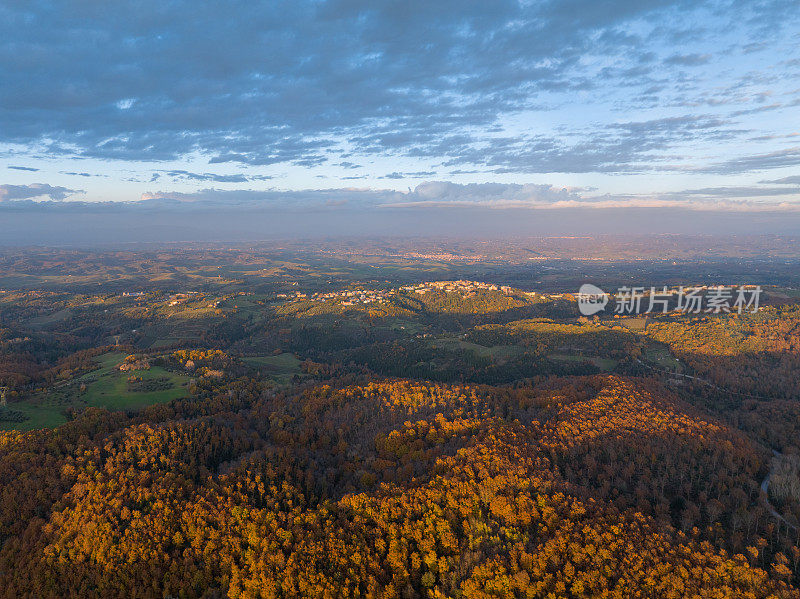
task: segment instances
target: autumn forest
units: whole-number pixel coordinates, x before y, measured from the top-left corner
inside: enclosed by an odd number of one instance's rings
[[[800,598],[800,263],[739,257],[712,260],[683,256],[568,258],[569,251],[534,260],[522,245],[483,247],[480,257],[459,245],[436,249],[363,243],[313,247],[182,246],[103,250],[7,249],[0,258],[0,597],[195,598],[631,598]],[[661,289],[751,285],[763,290],[757,308],[686,313],[670,303],[662,313],[625,314],[611,305],[593,316],[579,311],[578,285],[585,280],[613,290],[634,280]]]

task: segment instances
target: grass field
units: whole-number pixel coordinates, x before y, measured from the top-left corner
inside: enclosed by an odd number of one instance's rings
[[[15,402],[9,406],[28,415],[29,419],[20,423],[0,421],[0,430],[28,430],[57,426],[67,421],[64,413],[67,408],[103,407],[113,410],[130,410],[160,403],[164,403],[186,396],[187,376],[171,372],[159,367],[127,373],[117,371],[114,367],[125,358],[126,354],[120,353],[110,353],[97,357],[98,369],[82,376],[69,384],[54,389],[49,392],[22,402]],[[172,384],[172,388],[143,392],[129,391],[127,380],[132,375],[141,377],[143,381],[165,378]],[[81,384],[86,384],[85,392],[78,391]]]
[[[64,414],[64,407],[58,405],[46,403],[20,402],[15,402],[9,405],[14,410],[22,412],[28,416],[28,419],[22,422],[12,422],[0,421],[0,430],[13,430],[26,431],[41,428],[51,428],[56,427],[66,422],[66,418]]]
[[[87,390],[82,396],[88,406],[105,407],[115,410],[135,409],[159,403],[164,403],[186,396],[185,383],[189,381],[186,376],[174,373],[159,367],[152,367],[148,370],[136,371],[132,373],[124,373],[113,370],[113,364],[111,369],[105,369],[100,373],[93,373],[86,376]],[[145,381],[161,378],[167,378],[172,384],[172,388],[162,390],[146,392],[132,392],[127,390],[127,378],[132,375],[140,377]]]
[[[660,368],[675,371],[679,373],[683,372],[683,365],[671,354],[667,348],[663,347],[648,347],[644,353],[644,358],[649,362]]]

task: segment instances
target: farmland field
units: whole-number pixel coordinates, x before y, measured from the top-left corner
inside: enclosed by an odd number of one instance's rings
[[[65,413],[68,408],[81,409],[87,407],[99,407],[111,410],[133,410],[159,403],[164,403],[186,396],[188,377],[155,366],[147,370],[141,370],[130,373],[117,371],[116,367],[127,355],[122,353],[107,353],[97,359],[98,369],[79,377],[72,384],[58,386],[48,392],[42,392],[29,399],[14,403],[13,408],[29,417],[21,423],[0,421],[0,430],[27,430],[57,426],[67,421]],[[147,382],[156,382],[157,390],[149,391],[136,391],[129,388],[128,378],[132,376],[140,377],[146,386]]]

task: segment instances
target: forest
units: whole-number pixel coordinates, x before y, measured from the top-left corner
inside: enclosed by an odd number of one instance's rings
[[[57,249],[2,253],[0,272],[0,597],[241,598],[337,597],[410,598],[712,597],[795,598],[800,596],[800,297],[789,269],[745,280],[748,264],[720,267],[716,285],[762,284],[763,304],[752,312],[582,316],[575,301],[574,270],[554,261],[524,275],[514,247],[507,258],[435,265],[394,249],[375,273],[363,271],[376,252],[323,248],[315,254],[204,247],[73,253]],[[606,287],[633,273],[650,286],[701,284],[690,268],[682,280],[664,266],[605,261],[596,266]]]

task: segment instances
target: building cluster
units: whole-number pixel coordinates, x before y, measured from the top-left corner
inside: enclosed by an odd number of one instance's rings
[[[397,289],[354,289],[308,294],[300,292],[275,294],[277,298],[295,301],[310,299],[320,301],[338,301],[344,306],[349,306],[384,302],[401,293],[412,293],[422,295],[434,291],[463,293],[468,297],[474,296],[479,290],[497,291],[507,294],[512,294],[512,287],[472,281],[459,280],[457,281],[436,281],[404,286]]]
[[[489,283],[461,280],[456,281],[437,281],[401,287],[401,290],[422,295],[434,291],[459,292],[469,295],[473,295],[479,290],[500,291],[506,294],[512,293],[512,288],[508,286],[501,286]]]
[[[385,301],[394,294],[391,290],[374,290],[356,289],[354,290],[346,290],[337,292],[315,293],[312,297],[317,300],[341,300],[341,305],[348,306],[348,305],[367,304]]]
[[[398,257],[429,260],[454,261],[468,261],[470,262],[483,260],[485,256],[480,254],[470,255],[457,254],[444,251],[446,252],[432,252],[428,253],[414,252],[406,252],[401,254],[397,254]]]

